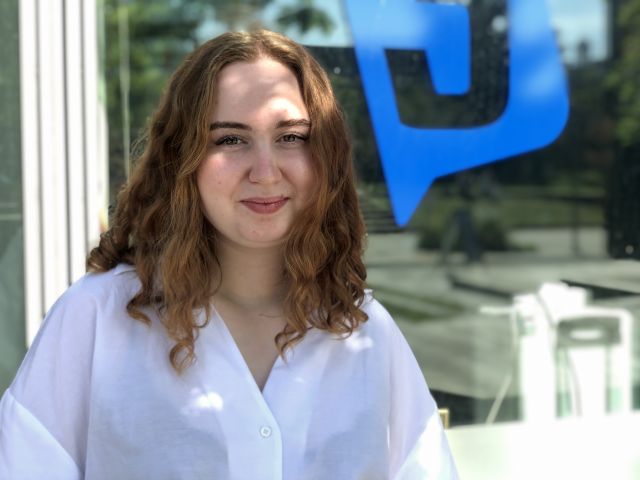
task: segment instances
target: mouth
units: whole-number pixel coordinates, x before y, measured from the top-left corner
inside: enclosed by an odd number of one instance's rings
[[[274,213],[279,210],[289,201],[289,197],[278,196],[280,197],[254,197],[241,200],[240,203],[255,213],[266,214]]]

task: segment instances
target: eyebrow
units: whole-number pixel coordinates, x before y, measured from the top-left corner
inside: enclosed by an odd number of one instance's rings
[[[309,120],[305,119],[291,119],[289,120],[284,120],[280,121],[276,124],[276,128],[282,128],[298,126],[306,127],[310,128],[311,127],[311,123]]]
[[[210,131],[218,129],[235,129],[251,131],[252,129],[250,126],[239,122],[221,121],[210,123],[209,129]],[[282,120],[277,123],[276,126],[277,129],[298,126],[306,127],[310,128],[311,124],[310,120],[304,119],[290,119],[288,120]]]

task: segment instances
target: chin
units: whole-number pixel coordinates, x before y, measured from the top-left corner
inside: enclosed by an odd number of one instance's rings
[[[270,248],[284,245],[287,237],[285,233],[285,235],[262,235],[258,236],[254,235],[244,237],[242,242],[241,242],[244,246],[252,248]]]
[[[261,249],[273,249],[280,248],[284,247],[285,239],[278,240],[260,240],[248,241],[243,244],[246,248],[254,249],[258,250]]]

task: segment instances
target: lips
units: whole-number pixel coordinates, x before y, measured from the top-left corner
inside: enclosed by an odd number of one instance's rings
[[[278,197],[256,197],[244,199],[240,201],[243,205],[254,212],[262,214],[268,214],[277,212],[279,210],[288,202],[289,198],[280,196]]]

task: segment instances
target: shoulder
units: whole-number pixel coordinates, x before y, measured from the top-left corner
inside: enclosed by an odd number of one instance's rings
[[[27,358],[37,355],[35,351],[54,355],[62,349],[73,350],[85,346],[89,347],[93,340],[99,319],[103,317],[107,318],[118,312],[126,313],[126,305],[139,289],[139,281],[133,266],[121,264],[109,271],[97,273],[88,273],[72,284],[57,300],[49,309],[29,350]]]
[[[367,289],[362,303],[360,309],[367,314],[368,320],[360,327],[369,333],[377,333],[385,335],[395,334],[398,329],[397,325],[390,313],[388,311],[379,301],[374,298],[372,290]]]
[[[94,316],[103,311],[116,311],[126,309],[127,302],[140,290],[140,283],[134,267],[126,264],[120,264],[111,270],[104,272],[91,272],[84,275],[70,286],[56,301],[49,309],[43,324],[43,329],[52,319],[71,318]]]
[[[50,308],[9,389],[13,397],[24,409],[25,413],[43,434],[49,435],[58,443],[80,464],[84,456],[83,434],[88,423],[93,383],[93,374],[97,340],[105,331],[112,332],[110,318],[113,312],[120,311],[126,316],[126,304],[138,287],[138,280],[134,268],[129,265],[120,265],[107,272],[86,274],[67,289]]]
[[[135,269],[132,265],[124,264],[120,264],[111,270],[104,272],[94,272],[88,273],[72,284],[53,306],[52,310],[63,305],[92,302],[103,305],[114,301],[118,303],[125,299],[127,301],[140,289],[140,283]]]
[[[374,293],[368,289],[359,308],[367,315],[367,320],[364,322],[352,333],[350,342],[363,342],[365,338],[367,343],[371,345],[379,358],[389,361],[399,353],[406,352],[409,348],[405,338],[393,317],[385,307],[374,297]]]
[[[126,305],[129,299],[136,292],[137,276],[133,267],[129,265],[120,265],[107,272],[86,274],[67,289],[49,309],[27,353],[13,385],[13,390],[20,399],[20,386],[26,387],[26,382],[34,383],[34,376],[38,383],[47,384],[47,378],[52,369],[61,367],[65,370],[75,371],[79,368],[72,365],[89,361],[92,357],[96,332],[101,317],[109,317],[110,313],[120,310],[126,315]]]
[[[413,369],[418,366],[412,350],[397,322],[390,313],[379,301],[374,298],[374,292],[370,290],[366,290],[366,294],[363,302],[360,308],[368,315],[368,319],[361,327],[361,334],[371,338],[388,356],[389,361],[398,367]]]

